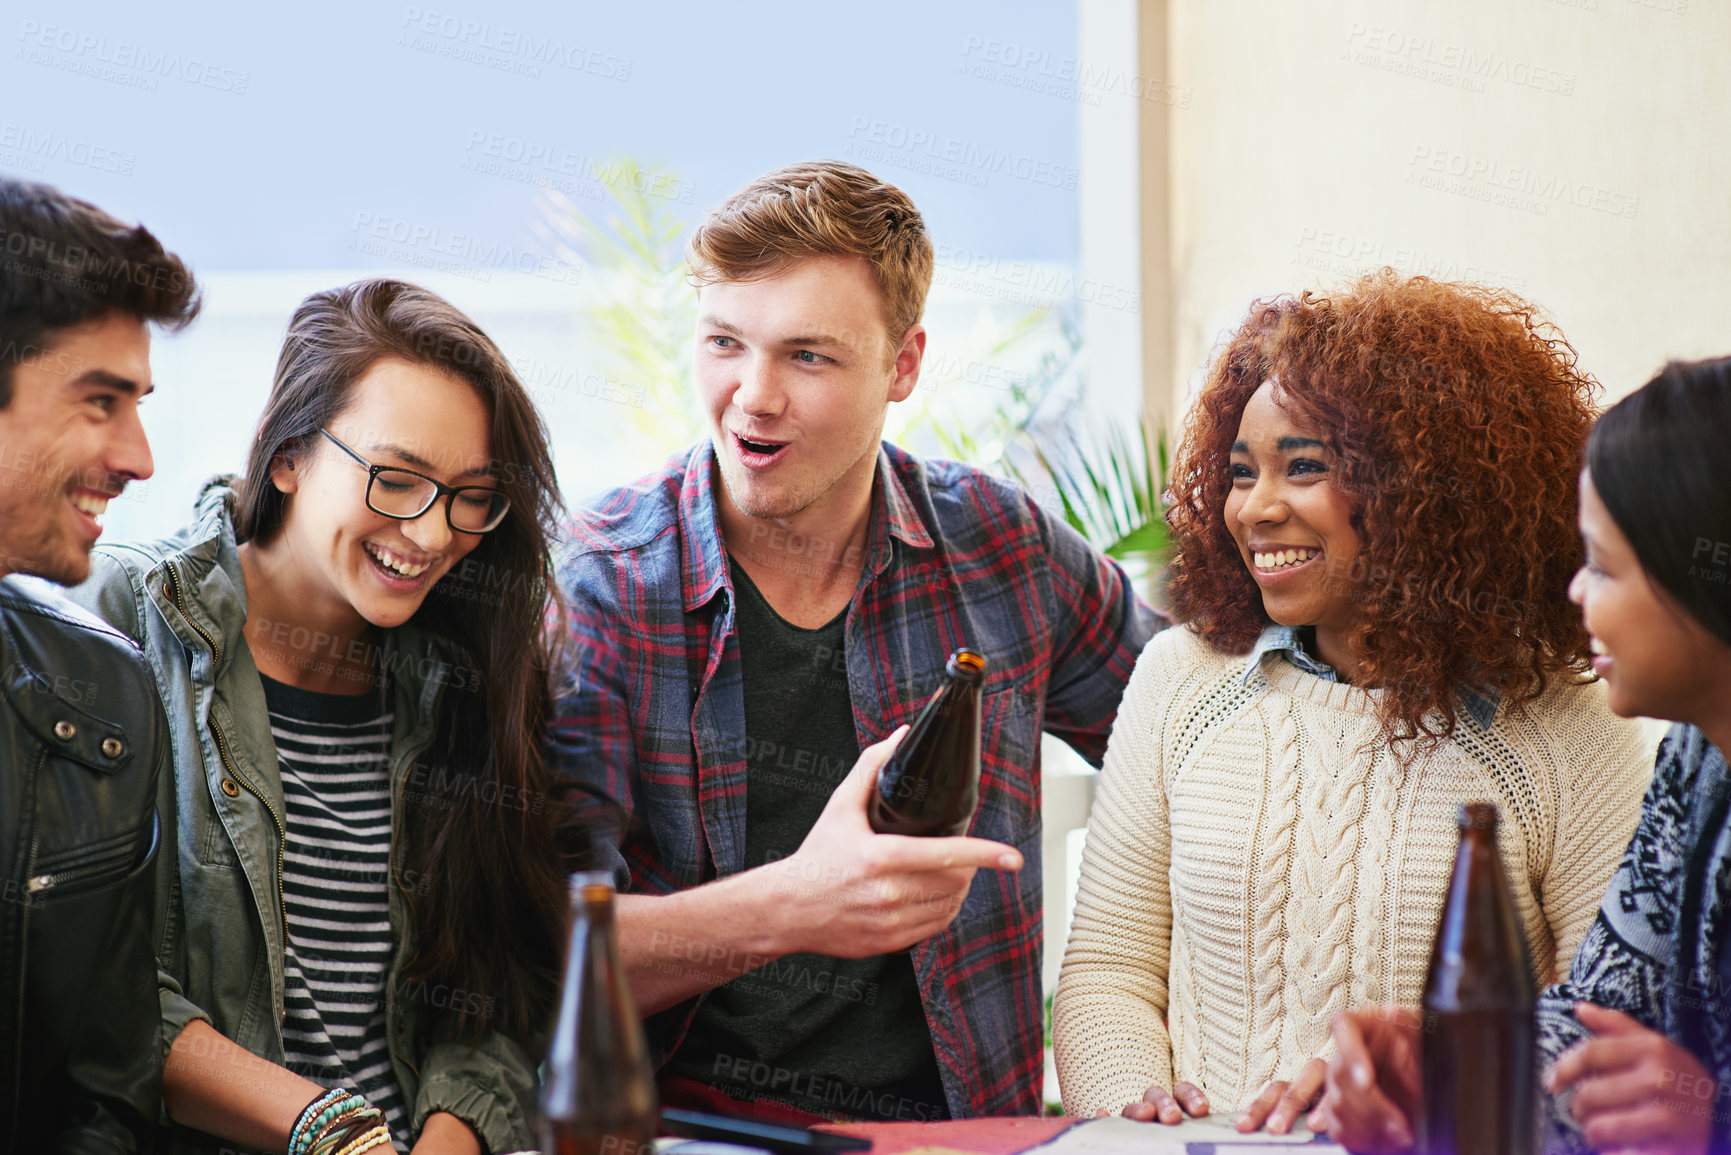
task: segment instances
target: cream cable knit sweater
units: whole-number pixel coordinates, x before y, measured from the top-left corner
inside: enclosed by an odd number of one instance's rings
[[[1404,770],[1377,739],[1377,692],[1319,679],[1270,654],[1245,686],[1245,657],[1221,654],[1181,626],[1156,635],[1138,662],[1113,730],[1090,823],[1079,894],[1053,1011],[1056,1063],[1067,1114],[1116,1113],[1151,1085],[1186,1080],[1204,1089],[1216,1113],[1240,1110],[1269,1080],[1290,1078],[1306,1059],[1329,1054],[1329,1020],[1350,1005],[1388,1001],[1417,1005],[1457,843],[1455,809],[1461,801],[1490,797],[1500,808],[1500,846],[1539,984],[1563,970],[1592,920],[1633,829],[1655,752],[1636,724],[1609,713],[1598,685],[1554,685],[1518,719],[1505,704],[1488,733],[1463,719],[1454,739]]]

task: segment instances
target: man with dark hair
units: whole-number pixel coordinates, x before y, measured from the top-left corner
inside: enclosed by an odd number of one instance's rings
[[[133,644],[35,579],[67,585],[85,579],[104,508],[131,480],[150,477],[152,464],[137,405],[151,389],[148,323],[179,329],[195,316],[200,302],[189,270],[150,234],[48,186],[0,179],[0,697],[0,1022],[0,1151],[119,1152],[146,1147],[159,1112],[162,1053],[157,979],[151,939],[155,887],[151,867],[159,840],[155,790],[169,754],[163,714],[148,670]]]
[[[558,704],[554,750],[573,795],[623,809],[626,827],[600,854],[623,886],[618,913],[625,967],[657,1052],[663,1102],[792,1121],[826,1118],[910,1119],[1039,1112],[1042,1059],[1039,735],[1052,732],[1097,765],[1136,656],[1162,620],[1140,603],[1123,572],[1017,486],[954,462],[925,461],[881,440],[887,409],[915,389],[927,339],[920,320],[933,272],[933,248],[920,213],[902,191],[853,165],[821,160],[768,173],[713,210],[692,235],[686,255],[700,294],[693,362],[711,436],[653,476],[607,494],[574,525],[574,553],[562,572],[578,676]],[[943,678],[949,652],[963,645],[986,656],[980,798],[970,837],[917,839],[871,833],[866,802],[897,726],[912,720]]]

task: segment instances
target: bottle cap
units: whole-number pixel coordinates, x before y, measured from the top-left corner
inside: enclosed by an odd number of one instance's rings
[[[954,651],[950,656],[946,665],[946,672],[952,677],[961,678],[976,684],[983,681],[988,663],[984,656],[972,650],[962,648]]]
[[[567,881],[572,900],[588,903],[612,899],[615,892],[614,877],[611,871],[586,870],[571,873]]]
[[[1495,804],[1487,800],[1461,803],[1457,813],[1457,823],[1461,830],[1496,831],[1498,822],[1498,812]]]

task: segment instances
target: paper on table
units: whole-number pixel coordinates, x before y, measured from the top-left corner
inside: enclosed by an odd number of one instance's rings
[[[1345,1155],[1344,1149],[1298,1125],[1291,1134],[1239,1133],[1233,1125],[1237,1117],[1209,1116],[1201,1118],[1187,1118],[1176,1126],[1141,1122],[1115,1117],[1086,1120],[1023,1155],[1141,1155],[1221,1155],[1282,1147],[1300,1147],[1305,1155]]]

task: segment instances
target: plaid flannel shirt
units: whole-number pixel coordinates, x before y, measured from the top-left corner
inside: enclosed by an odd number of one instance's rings
[[[1039,1112],[1042,1068],[1040,738],[1042,728],[1065,740],[1097,767],[1135,658],[1164,619],[1140,603],[1122,571],[1010,484],[956,463],[921,460],[886,443],[878,455],[862,578],[845,620],[845,662],[857,737],[863,748],[911,720],[939,684],[950,651],[968,645],[990,661],[984,691],[981,801],[970,833],[1017,846],[1027,865],[1018,875],[981,870],[951,927],[911,948],[911,954],[951,1112],[959,1116]],[[746,779],[744,704],[733,593],[712,490],[713,451],[706,441],[648,478],[605,495],[574,522],[573,551],[561,568],[577,671],[555,707],[552,742],[556,773],[581,809],[617,804],[628,817],[620,841],[602,849],[624,890],[661,895],[744,870]],[[658,1062],[678,1047],[699,1002],[695,999],[650,1018],[648,1026]]]

